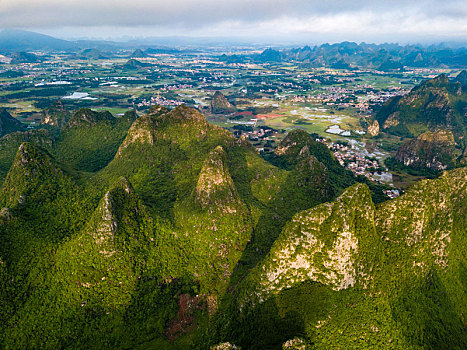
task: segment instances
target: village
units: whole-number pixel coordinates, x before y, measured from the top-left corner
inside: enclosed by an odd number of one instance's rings
[[[341,166],[351,171],[356,177],[363,176],[374,182],[387,185],[392,185],[392,177],[387,168],[381,164],[379,159],[369,156],[367,151],[362,150],[361,148],[357,147],[346,141],[339,140],[334,142],[324,137],[316,137],[315,141],[325,144],[330,150],[336,158]],[[251,121],[247,124],[240,122],[233,127],[233,133],[237,138],[244,137],[248,139],[253,145],[259,154],[263,154],[272,153],[280,142],[281,137],[283,137],[279,131],[266,126],[256,126],[257,119]],[[388,189],[383,192],[390,198],[397,198],[400,194],[399,189]]]

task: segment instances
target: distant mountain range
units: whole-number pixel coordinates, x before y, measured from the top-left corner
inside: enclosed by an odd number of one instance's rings
[[[332,44],[324,44],[317,46],[306,46],[299,48],[289,48],[280,50],[272,48],[266,48],[261,54],[229,55],[221,55],[218,60],[230,63],[239,63],[250,61],[261,63],[288,62],[298,62],[311,68],[316,67],[327,67],[339,69],[366,68],[371,68],[383,71],[401,71],[404,66],[411,67],[442,67],[467,68],[467,48],[463,47],[452,48],[442,44],[429,46],[413,45],[402,46],[396,43],[375,44],[347,42]],[[175,54],[198,51],[198,48],[205,47],[247,45],[242,43],[220,38],[161,37],[154,37],[135,39],[124,42],[119,42],[99,40],[81,40],[71,41],[55,38],[51,36],[28,31],[12,29],[6,29],[0,32],[0,53],[6,53],[31,50],[72,51],[87,49],[95,49],[112,51],[123,48],[138,50],[130,58],[141,58],[148,54],[161,53]],[[258,43],[250,46],[259,47]]]
[[[33,32],[13,29],[6,29],[0,32],[0,50],[22,51],[25,50],[64,50],[76,48],[76,43],[56,38],[46,35]]]
[[[136,49],[143,47],[146,48],[147,53],[176,53],[180,51],[172,47],[175,46],[181,41],[174,41],[170,48],[166,44],[169,39],[162,40],[154,39],[135,40],[124,42],[118,42],[103,40],[77,40],[73,41],[60,39],[47,35],[29,31],[14,29],[5,29],[0,32],[0,53],[5,53],[34,50],[57,51],[73,51],[85,49],[116,50],[121,48]]]
[[[347,42],[332,44],[325,44],[318,46],[279,50],[269,48],[259,54],[249,56],[254,61],[263,63],[268,62],[274,62],[289,61],[300,62],[311,67],[329,67],[339,69],[362,68],[360,67],[378,69],[382,71],[386,71],[401,70],[404,66],[413,67],[467,67],[467,48],[464,47],[455,49],[449,48],[442,45],[425,47],[414,45],[410,45],[402,46],[398,44],[374,44]]]

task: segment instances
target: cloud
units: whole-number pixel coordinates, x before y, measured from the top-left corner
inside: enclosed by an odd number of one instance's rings
[[[252,36],[304,36],[309,35],[358,36],[362,37],[377,36],[425,36],[467,38],[467,2],[458,0],[416,0],[410,1],[394,0],[390,1],[376,0],[371,1],[353,0],[235,0],[226,1],[218,0],[179,0],[165,1],[143,0],[110,0],[106,1],[86,0],[0,0],[0,26],[7,28],[11,27],[43,29],[50,30],[67,27],[87,34],[94,28],[102,28],[101,33],[130,33],[134,35],[161,33],[165,35],[215,35]]]

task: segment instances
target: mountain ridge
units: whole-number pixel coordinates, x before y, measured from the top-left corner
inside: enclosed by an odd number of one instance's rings
[[[0,191],[0,301],[0,343],[6,348],[109,348],[207,348],[228,342],[246,349],[277,348],[294,343],[318,349],[334,347],[417,349],[440,348],[444,343],[460,350],[467,342],[463,326],[465,246],[467,167],[446,171],[438,178],[417,183],[398,198],[375,204],[371,187],[357,181],[343,169],[329,150],[304,131],[292,131],[281,143],[269,163],[244,139],[237,139],[224,129],[210,125],[199,111],[184,106],[170,110],[154,105],[145,116],[130,112],[121,117],[80,111],[69,127],[53,128],[54,136],[39,130],[9,134],[1,139],[13,149],[21,141]],[[1,153],[6,167],[11,157]]]

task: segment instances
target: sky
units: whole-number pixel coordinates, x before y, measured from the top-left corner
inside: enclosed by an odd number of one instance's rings
[[[418,42],[425,43],[446,41],[467,43],[467,0],[374,0],[370,1],[354,0],[164,0],[0,0],[0,28],[16,28],[36,31],[67,39],[78,38],[109,39],[121,39],[162,36],[224,37],[273,42],[334,42],[338,41],[395,42]]]

